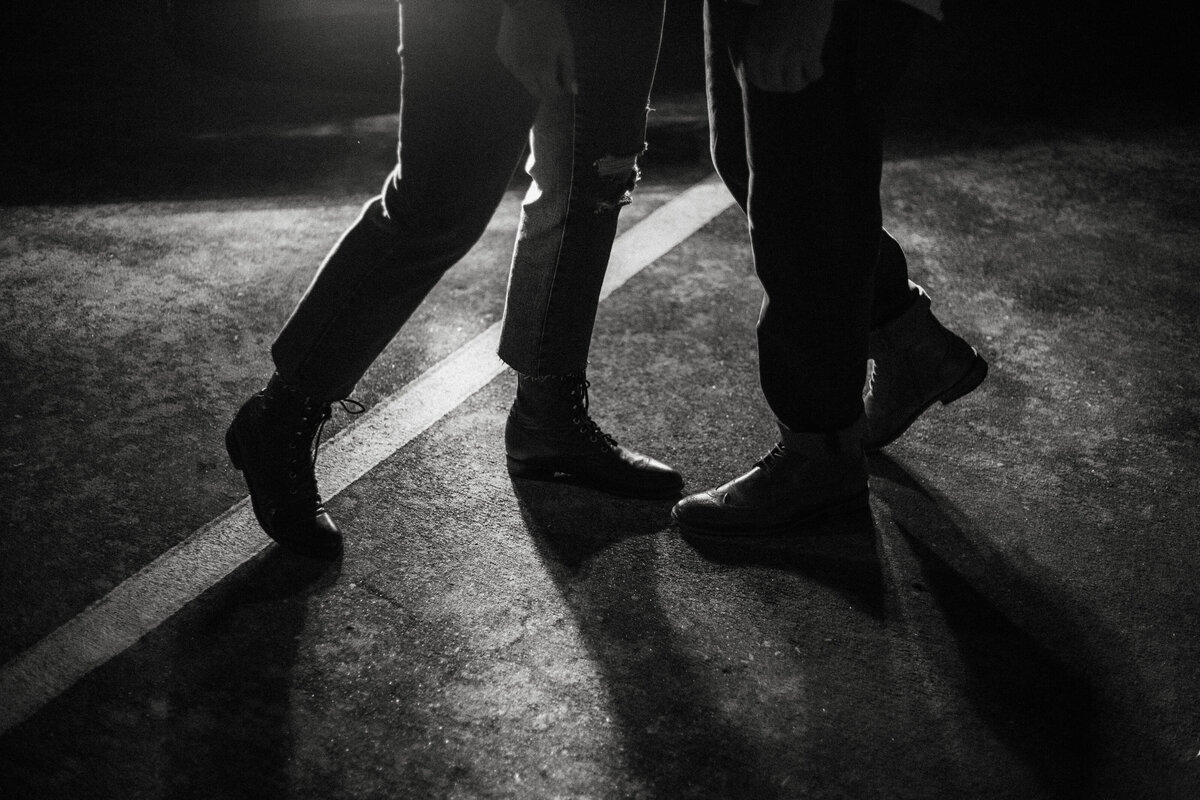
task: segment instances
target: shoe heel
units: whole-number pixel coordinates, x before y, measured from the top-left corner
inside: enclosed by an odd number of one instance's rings
[[[941,405],[947,405],[971,392],[981,384],[987,375],[988,369],[987,362],[980,356],[976,355],[973,363],[968,373],[939,397]]]
[[[237,471],[242,471],[242,465],[241,450],[231,425],[225,436],[225,441],[226,449],[232,464]]]
[[[534,463],[520,461],[515,459],[510,456],[506,456],[507,470],[511,476],[521,478],[535,480],[549,480],[555,475],[554,470]]]

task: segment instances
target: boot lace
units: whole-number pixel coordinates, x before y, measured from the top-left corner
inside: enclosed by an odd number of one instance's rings
[[[588,388],[590,387],[590,381],[584,378],[579,384],[572,388],[573,412],[572,423],[582,435],[586,436],[590,442],[598,444],[603,449],[615,449],[618,445],[617,440],[602,430],[598,424],[590,417]]]
[[[326,424],[332,417],[332,404],[311,407],[300,417],[299,424],[293,432],[288,444],[291,455],[287,465],[288,493],[293,496],[307,498],[319,514],[325,509],[317,486],[315,470],[321,444],[321,435]],[[365,412],[366,407],[358,401],[346,398],[337,401],[345,413],[356,416]],[[306,441],[311,444],[303,446]]]
[[[774,445],[771,450],[756,462],[755,466],[769,472],[781,461],[785,458],[786,452],[784,444],[780,442]]]

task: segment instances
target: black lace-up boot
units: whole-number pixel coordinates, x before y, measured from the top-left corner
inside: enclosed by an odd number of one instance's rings
[[[342,550],[342,535],[324,507],[318,489],[314,471],[315,455],[320,429],[331,414],[330,404],[313,401],[275,375],[264,390],[250,397],[239,410],[226,434],[226,446],[234,467],[241,471],[248,486],[255,515],[265,532],[279,544],[296,553],[316,558],[335,559]]]
[[[533,378],[519,374],[517,396],[507,420],[505,435],[508,471],[515,477],[537,480],[550,480],[560,476],[571,482],[618,495],[649,498],[677,497],[684,485],[680,474],[665,464],[622,447],[590,418],[588,406],[588,382],[582,372],[569,375]]]
[[[825,433],[803,433],[791,431],[781,424],[781,439],[770,452],[745,474],[716,488],[688,496],[674,506],[672,516],[684,531],[692,535],[733,540],[790,533],[807,524],[834,513],[850,512],[868,507],[868,476],[863,446],[865,422],[861,417],[855,424],[842,430]]]

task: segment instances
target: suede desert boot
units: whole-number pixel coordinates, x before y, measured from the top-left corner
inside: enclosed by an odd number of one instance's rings
[[[780,425],[781,441],[747,473],[717,488],[688,496],[674,506],[672,516],[686,534],[707,538],[734,540],[799,532],[802,527],[832,514],[856,511],[867,507],[869,494],[867,468],[862,443],[865,424],[862,417],[853,425],[841,430],[823,433],[798,433]]]
[[[684,485],[680,474],[665,464],[622,447],[590,418],[588,404],[588,382],[582,372],[569,375],[537,377],[518,375],[517,396],[508,416],[505,433],[508,472],[515,477],[536,480],[550,480],[560,476],[567,481],[617,495],[648,498],[676,498]]]
[[[868,391],[864,402],[867,424],[864,446],[867,452],[875,452],[892,442],[905,432],[918,417],[936,401],[948,404],[974,390],[985,379],[988,367],[986,361],[965,341],[942,325],[931,312],[929,296],[918,287],[919,295],[900,316],[870,333],[869,356],[875,364]]]
[[[241,471],[248,486],[255,515],[265,532],[282,546],[301,555],[333,560],[342,552],[342,535],[322,504],[314,471],[315,449],[321,426],[331,415],[330,404],[314,401],[275,375],[264,390],[250,397],[240,408],[226,434],[226,446],[234,467]]]

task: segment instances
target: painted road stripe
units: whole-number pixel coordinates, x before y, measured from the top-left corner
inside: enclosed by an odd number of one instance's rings
[[[256,524],[247,498],[211,521],[39,642],[0,667],[0,734],[14,728],[94,669],[121,653],[272,543]],[[320,484],[326,498],[336,495],[461,404],[507,368],[496,356],[501,324],[497,322],[321,446]],[[647,216],[616,239],[600,299],[604,299],[641,270],[671,250],[732,204],[730,196],[715,176],[694,185]]]

